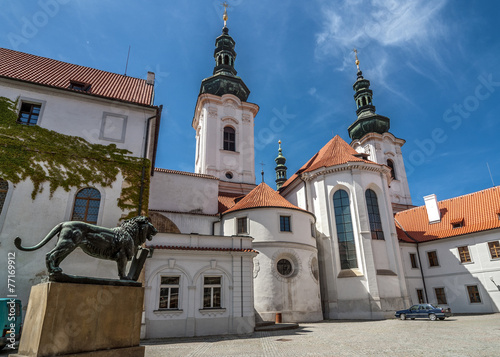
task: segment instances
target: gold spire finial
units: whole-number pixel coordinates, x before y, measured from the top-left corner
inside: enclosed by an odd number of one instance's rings
[[[357,55],[358,51],[355,47],[353,50],[354,54],[355,52],[355,56],[356,60],[355,63],[359,72],[360,69],[359,66],[359,60]]]
[[[222,4],[225,9],[224,10],[223,18],[224,22],[224,27],[226,27],[226,23],[228,18],[227,12],[227,8],[230,7],[228,3],[226,2],[228,1],[224,1]]]

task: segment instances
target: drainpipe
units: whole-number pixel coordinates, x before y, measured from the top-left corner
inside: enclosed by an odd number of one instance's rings
[[[215,224],[221,222],[222,213],[219,213],[219,217],[217,221],[213,221],[212,224],[211,235],[215,235]]]
[[[145,167],[146,169],[145,161],[147,158],[147,152],[149,141],[149,133],[150,121],[153,119],[158,118],[161,114],[162,106],[160,106],[160,107],[155,115],[148,118],[147,117],[146,129],[145,140],[143,154],[143,162],[141,176],[141,183],[139,196],[138,211],[138,215],[139,217],[142,213],[142,207],[144,190],[145,182]]]
[[[419,250],[419,242],[415,239],[409,235],[409,234],[397,220],[396,218],[395,221],[403,231],[407,237],[416,243],[417,250],[417,254],[418,262],[420,270],[423,283],[423,287],[426,301],[428,303],[429,301],[423,271],[421,261]]]

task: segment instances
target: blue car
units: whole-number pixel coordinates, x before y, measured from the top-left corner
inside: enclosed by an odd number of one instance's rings
[[[413,320],[416,318],[427,318],[433,321],[438,320],[443,320],[447,317],[451,316],[451,311],[448,307],[447,309],[437,306],[430,304],[419,304],[412,306],[408,309],[396,311],[395,316],[403,320],[409,318]]]

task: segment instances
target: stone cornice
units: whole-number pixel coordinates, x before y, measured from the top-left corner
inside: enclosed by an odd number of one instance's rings
[[[388,175],[391,169],[386,166],[373,163],[353,162],[349,162],[344,164],[328,167],[324,167],[311,172],[302,173],[301,176],[304,181],[309,182],[317,177],[337,172],[345,171],[358,170],[377,172],[382,173]]]

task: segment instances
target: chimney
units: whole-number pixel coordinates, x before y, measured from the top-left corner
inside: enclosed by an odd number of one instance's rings
[[[424,200],[427,212],[429,223],[429,224],[438,223],[441,221],[441,217],[439,208],[438,207],[437,199],[435,194],[430,194],[432,195],[424,196]]]
[[[149,85],[154,85],[155,77],[155,73],[153,72],[148,71],[147,76],[146,84],[147,83]]]

